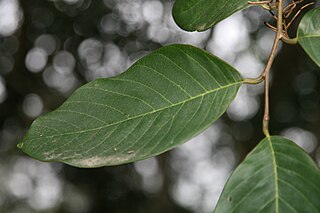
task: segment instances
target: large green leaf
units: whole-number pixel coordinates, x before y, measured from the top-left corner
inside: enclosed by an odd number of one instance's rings
[[[18,145],[24,152],[37,159],[45,161],[61,161],[79,167],[98,167],[108,165],[115,165],[144,159],[164,152],[186,141],[205,129],[223,113],[234,98],[242,82],[240,75],[236,70],[221,60],[200,49],[186,45],[172,45],[164,47],[140,60],[124,73],[114,78],[96,80],[81,87],[60,107],[56,110],[35,120],[22,142]]]
[[[256,212],[272,212],[279,213],[302,212],[311,213],[320,212],[320,173],[319,169],[312,159],[299,147],[294,143],[284,138],[278,136],[274,136],[269,138],[264,139],[246,158],[235,171],[228,181],[217,205],[215,213]]]
[[[303,48],[316,64],[320,67],[320,7],[317,7],[308,12],[302,19],[299,25],[298,32],[298,41]]]
[[[183,29],[189,31],[202,31],[206,30],[210,28],[222,20],[228,17],[232,14],[238,11],[249,7],[248,0],[176,0],[173,9],[173,16],[176,23]]]

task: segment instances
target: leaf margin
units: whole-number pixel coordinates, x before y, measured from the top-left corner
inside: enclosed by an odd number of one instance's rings
[[[72,159],[68,159],[60,160],[56,158],[45,159],[41,157],[35,156],[30,155],[38,160],[50,162],[56,161],[65,163],[74,166],[84,168],[92,168],[106,166],[120,165],[121,164],[133,162],[138,160],[142,160],[162,153],[174,148],[175,147],[170,147],[167,149],[162,151],[155,154],[151,156],[147,156],[140,159],[134,160],[126,160],[119,162],[109,164],[98,162],[100,160],[96,158],[92,158],[88,161],[86,165],[84,163],[80,163]],[[28,135],[30,131],[36,124],[38,122],[45,118],[48,114],[54,113],[56,110],[54,111],[49,113],[43,116],[41,116],[32,124],[30,129],[27,133],[23,140],[18,144],[18,147],[28,154],[29,154],[25,147],[25,142],[27,141]],[[239,81],[234,84],[236,86],[235,89],[235,93],[233,99],[232,97],[233,100],[235,96],[237,92],[237,91],[243,82],[243,80],[238,72]],[[217,60],[230,69],[231,67],[235,72],[236,70],[235,69],[222,60],[217,57],[210,54],[211,58],[212,57]],[[97,79],[97,80],[90,82],[86,85],[94,85],[98,82],[106,79]],[[177,46],[182,46],[191,48],[196,48],[191,45],[170,45],[166,47]],[[72,95],[67,99],[69,100],[75,94],[79,92],[85,85],[84,85],[76,90],[73,95]],[[200,133],[211,124],[210,122],[205,128],[198,130],[197,134],[196,135]],[[126,73],[131,72],[130,71],[131,66],[127,71],[122,74],[119,75],[112,78],[116,78]],[[209,54],[209,53],[201,49],[197,48],[196,49],[200,51],[205,54]],[[62,109],[66,102],[61,105],[61,106],[57,108],[57,110]],[[224,111],[220,113],[217,117],[218,118],[223,114],[225,110]],[[185,142],[187,141],[182,141],[182,142],[176,145],[174,146],[176,146]],[[43,135],[39,135],[41,136],[37,138],[39,138],[43,139]],[[227,85],[229,87],[234,85]],[[150,55],[153,54],[152,52]],[[135,64],[138,63],[137,61]],[[201,95],[204,96],[204,94]],[[195,97],[192,98],[195,99]]]

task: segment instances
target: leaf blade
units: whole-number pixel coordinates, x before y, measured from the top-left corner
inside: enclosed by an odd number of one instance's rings
[[[309,212],[318,212],[320,209],[320,205],[318,201],[320,198],[320,172],[317,166],[309,156],[295,144],[287,139],[277,136],[273,136],[263,140],[246,158],[235,171],[228,181],[223,192],[216,208],[215,212]]]
[[[298,41],[305,51],[316,64],[320,67],[320,14],[320,7],[318,7],[311,10],[306,14],[305,14],[300,23],[298,29]]]
[[[223,113],[235,96],[238,89],[243,82],[238,72],[221,60],[197,48],[186,45],[172,45],[162,48],[137,62],[126,72],[113,78],[96,80],[81,87],[58,109],[37,119],[32,125],[20,145],[23,151],[37,159],[45,161],[61,161],[74,166],[83,167],[96,167],[126,163],[147,158],[164,152],[186,141],[201,132]]]
[[[187,31],[204,31],[210,28],[216,24],[234,13],[238,11],[246,8],[250,6],[247,0],[231,0],[227,1],[207,0],[176,0],[172,11],[175,22],[177,23],[179,27]]]

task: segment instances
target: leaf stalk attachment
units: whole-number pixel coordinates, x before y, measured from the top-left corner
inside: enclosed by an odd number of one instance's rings
[[[244,83],[251,84],[257,84],[264,81],[264,104],[263,127],[263,132],[266,137],[270,137],[269,128],[270,115],[269,110],[269,89],[270,71],[276,55],[280,40],[288,44],[292,45],[297,44],[299,38],[290,38],[288,34],[288,30],[294,21],[301,12],[304,9],[314,4],[314,2],[306,4],[299,9],[295,14],[294,11],[298,4],[304,2],[304,0],[293,1],[283,8],[283,0],[271,0],[267,1],[260,1],[256,2],[248,1],[248,4],[253,5],[258,5],[269,11],[276,22],[276,27],[267,22],[264,24],[276,33],[276,34],[270,54],[266,65],[264,69],[258,78],[254,79],[244,79]],[[277,10],[277,14],[276,16],[273,10]]]

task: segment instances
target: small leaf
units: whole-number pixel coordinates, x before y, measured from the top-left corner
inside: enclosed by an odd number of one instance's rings
[[[245,8],[249,7],[248,0],[228,0],[224,1],[220,0],[176,0],[173,9],[173,15],[174,19],[178,26],[187,31],[204,31],[210,28],[219,22],[228,17],[234,13]]]
[[[320,7],[317,7],[308,12],[302,19],[299,25],[298,30],[298,41],[303,48],[313,61],[320,67]]]
[[[186,45],[171,45],[160,49],[138,61],[127,71],[119,76],[107,79],[98,79],[81,87],[60,107],[56,110],[39,118],[34,122],[19,146],[24,152],[37,159],[44,161],[60,161],[78,167],[96,167],[121,164],[136,161],[160,154],[188,140],[205,129],[223,113],[234,98],[242,82],[240,75],[236,70],[221,60],[200,49]]]
[[[226,212],[230,213],[241,212],[276,212],[280,213],[297,212],[320,212],[320,173],[319,169],[312,159],[299,147],[294,143],[284,138],[277,136],[273,136],[263,140],[246,158],[237,168],[228,181],[221,196],[216,208],[215,213]]]

